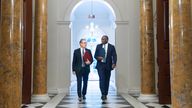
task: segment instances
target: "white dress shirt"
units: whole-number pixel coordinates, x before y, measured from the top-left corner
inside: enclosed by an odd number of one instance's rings
[[[105,58],[104,59],[106,60],[108,48],[108,43],[105,44],[104,43],[102,47],[105,49]],[[104,62],[104,60],[101,61]],[[105,62],[106,62],[106,61],[105,60]]]
[[[79,48],[81,49],[81,53],[82,63],[82,67],[86,66],[85,65],[83,58],[85,52],[85,48]]]

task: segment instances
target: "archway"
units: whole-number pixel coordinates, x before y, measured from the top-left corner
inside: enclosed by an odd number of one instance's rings
[[[116,18],[115,14],[111,6],[106,2],[102,0],[82,0],[74,7],[71,13],[71,19],[70,17],[71,25],[70,24],[71,32],[71,62],[73,56],[72,56],[74,49],[79,48],[79,41],[82,37],[83,38],[87,39],[88,44],[87,48],[91,49],[93,56],[94,56],[96,45],[100,43],[102,34],[103,35],[108,35],[109,37],[109,43],[115,44],[115,30],[116,26],[115,22]],[[95,70],[96,61],[95,59],[93,63],[91,66],[91,71],[89,77],[89,81],[97,81],[99,80],[97,72],[96,68]],[[116,89],[115,78],[115,69],[112,73],[111,80],[111,86]],[[76,82],[76,78],[75,76],[71,74],[71,89]],[[95,18],[91,18],[87,17],[91,14],[95,14]]]

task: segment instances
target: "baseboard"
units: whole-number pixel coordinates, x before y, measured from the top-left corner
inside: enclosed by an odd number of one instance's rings
[[[126,94],[128,90],[129,89],[121,89],[117,88],[117,93],[124,94]]]
[[[51,94],[58,94],[58,89],[54,88],[50,89],[48,89],[48,93]]]
[[[127,94],[127,93],[133,96],[139,96],[140,94],[140,89],[131,89],[125,88],[127,89],[117,89],[118,94],[119,93],[123,93]]]
[[[69,88],[58,88],[58,93],[69,93],[70,89],[69,91]]]
[[[138,99],[139,101],[144,102],[153,102],[151,103],[155,102],[153,103],[158,102],[159,102],[158,98],[156,94],[140,94],[139,98]]]
[[[69,93],[69,89],[67,88],[49,88],[48,91],[48,93],[53,94],[65,93]]]
[[[140,96],[140,94],[141,90],[139,89],[130,89],[128,90],[128,94],[130,94],[132,96]]]
[[[36,102],[34,103],[39,102],[49,102],[50,100],[50,96],[49,98],[48,94],[44,94],[40,95],[32,95],[31,100],[31,102]]]

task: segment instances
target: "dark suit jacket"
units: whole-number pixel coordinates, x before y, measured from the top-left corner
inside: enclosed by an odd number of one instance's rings
[[[107,69],[111,71],[112,69],[112,64],[116,64],[117,60],[117,56],[115,47],[111,44],[108,43],[108,47],[106,59]],[[98,44],[100,45],[97,45],[94,57],[96,60],[99,55],[100,50],[103,48],[103,44]],[[97,69],[101,68],[101,66],[102,62],[98,60],[97,59],[97,63],[96,67]]]
[[[80,72],[82,67],[82,62],[81,53],[81,49],[79,48],[75,50],[74,49],[73,57],[72,66],[72,70],[76,72]],[[93,59],[91,51],[89,49],[85,49],[86,51],[90,53],[91,57],[91,61],[90,61],[92,64],[93,60]],[[86,71],[89,72],[90,72],[90,65],[87,65],[85,64]]]

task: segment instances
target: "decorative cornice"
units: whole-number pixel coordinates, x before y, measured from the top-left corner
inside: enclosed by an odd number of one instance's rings
[[[56,24],[61,25],[70,25],[71,21],[56,21]]]
[[[56,21],[56,24],[61,25],[70,25],[71,23],[71,21]],[[128,25],[130,23],[127,21],[116,21],[114,22],[118,25]]]
[[[127,21],[116,21],[114,22],[118,25],[128,25],[130,23]]]

